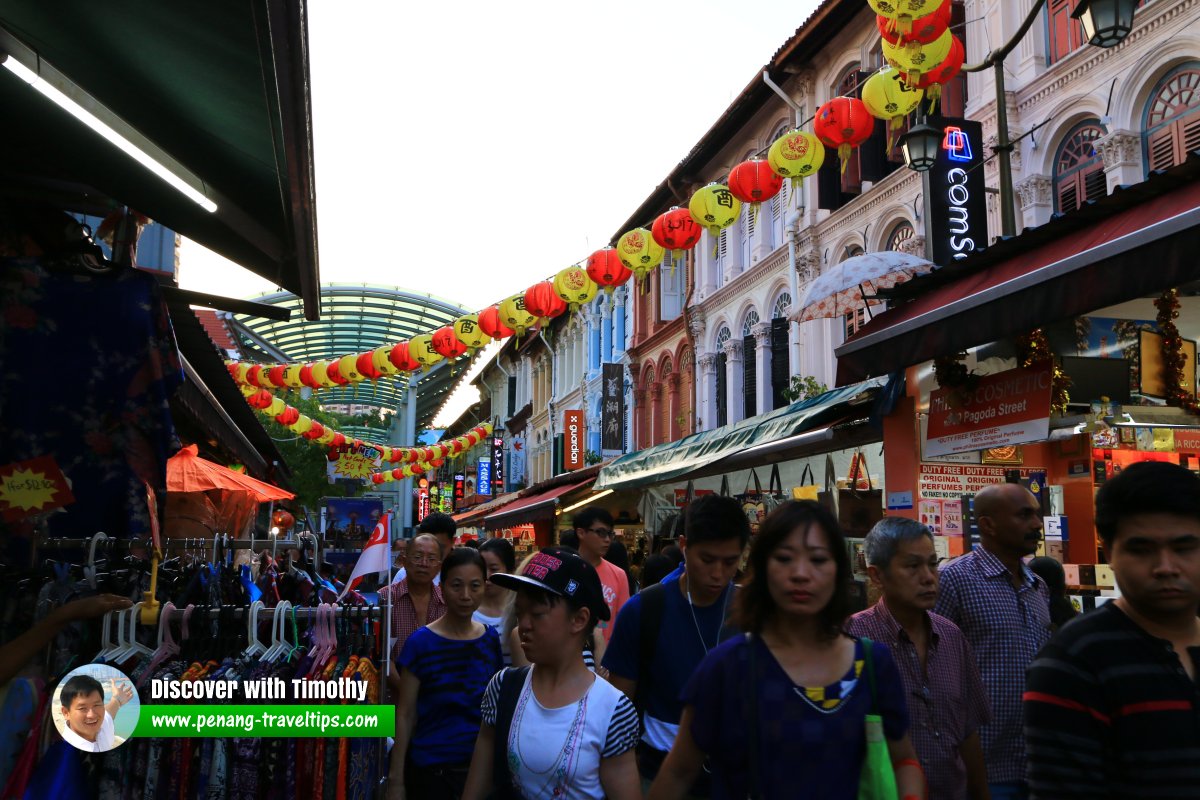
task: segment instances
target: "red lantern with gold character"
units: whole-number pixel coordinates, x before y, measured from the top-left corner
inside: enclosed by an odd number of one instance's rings
[[[349,383],[347,379],[341,376],[339,365],[339,359],[334,359],[327,362],[326,373],[329,380],[333,383],[339,386],[345,385]]]
[[[501,320],[499,304],[484,308],[479,314],[479,325],[483,332],[493,339],[507,338],[515,334],[514,330],[505,326]]]
[[[420,368],[420,365],[410,354],[408,341],[401,341],[394,346],[389,355],[390,362],[398,369],[405,372],[413,372]]]
[[[672,258],[678,258],[686,250],[693,248],[700,240],[703,229],[695,220],[688,209],[675,206],[657,217],[651,227],[652,238],[663,248],[672,251]]]
[[[315,440],[321,437],[324,433],[324,427],[318,422],[313,420],[310,428],[302,434],[306,439]]]
[[[319,388],[319,385],[315,379],[312,372],[313,368],[313,364],[309,363],[301,367],[300,374],[301,383],[305,386],[314,389]]]
[[[251,366],[247,371],[245,376],[246,382],[253,386],[262,387],[259,375],[262,369],[261,365],[256,365]]]
[[[545,323],[549,318],[558,316],[566,312],[568,308],[567,303],[557,294],[551,281],[543,281],[529,288],[525,294],[525,308],[528,312],[541,319]]]
[[[754,158],[735,165],[729,174],[728,185],[732,194],[744,203],[749,203],[754,208],[778,194],[782,187],[782,178],[773,171],[765,159]]]
[[[278,365],[268,369],[268,380],[277,388],[286,388],[286,384],[284,377],[286,366],[282,365]]]
[[[633,273],[622,264],[616,250],[611,247],[606,247],[593,253],[588,259],[586,269],[590,278],[607,293],[611,294],[617,286],[624,284]]]
[[[852,149],[861,145],[868,139],[873,131],[875,120],[860,99],[848,97],[837,97],[819,107],[814,122],[814,132],[825,146],[837,149],[842,171],[844,172]]]
[[[433,333],[431,342],[434,350],[444,358],[451,360],[466,353],[468,347],[459,340],[452,326],[444,326]]]
[[[374,364],[374,355],[373,351],[368,351],[358,355],[356,363],[359,373],[371,380],[376,380],[381,377],[381,374],[376,368]]]

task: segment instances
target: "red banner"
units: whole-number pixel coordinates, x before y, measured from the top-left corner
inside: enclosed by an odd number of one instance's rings
[[[1028,368],[1019,368],[980,378],[972,388],[940,388],[931,393],[925,456],[938,456],[1043,440],[1048,437],[1051,393],[1052,369],[1048,363]]]
[[[585,445],[586,431],[583,410],[565,410],[564,415],[563,463],[566,470],[575,470],[584,466],[585,458]]]

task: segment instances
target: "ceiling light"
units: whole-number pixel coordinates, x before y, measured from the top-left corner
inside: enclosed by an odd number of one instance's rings
[[[10,54],[0,52],[0,61],[8,70],[110,142],[181,193],[209,212],[215,212],[218,206],[204,194],[98,117],[51,83],[39,75],[43,63],[38,57],[39,71],[31,69]],[[70,87],[82,94],[75,86]],[[104,107],[94,103],[98,109]]]

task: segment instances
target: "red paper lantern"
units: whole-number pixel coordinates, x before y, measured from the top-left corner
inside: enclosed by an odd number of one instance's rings
[[[754,158],[737,164],[729,173],[728,186],[731,193],[738,199],[755,207],[777,195],[782,187],[783,179],[772,170],[768,162],[763,159]]]
[[[312,374],[312,364],[306,364],[301,368],[299,376],[301,383],[305,386],[315,389],[319,387]]]
[[[247,383],[253,386],[262,387],[259,376],[262,369],[261,365],[253,365],[247,370],[245,378]]]
[[[814,122],[814,133],[827,147],[836,148],[844,172],[852,148],[859,146],[867,140],[873,131],[875,120],[861,100],[849,97],[837,97],[819,107]]]
[[[385,479],[381,473],[376,473],[371,476],[372,482],[377,485],[383,483]]]
[[[398,468],[391,471],[392,473],[392,477],[397,480],[402,480],[404,477],[403,469]]]
[[[433,333],[431,343],[433,350],[446,359],[451,360],[466,353],[467,347],[457,336],[452,326],[444,326]]]
[[[514,331],[502,323],[498,304],[483,309],[479,314],[479,325],[481,330],[490,337],[494,339],[506,338],[514,335]]]
[[[633,273],[622,264],[615,248],[607,247],[593,253],[588,259],[586,270],[589,277],[606,292],[611,294],[617,286],[624,284]]]
[[[227,370],[231,376],[236,379],[238,371],[239,366],[240,366],[238,362],[230,362],[226,364]]]
[[[528,312],[538,317],[544,322],[552,317],[556,317],[567,311],[568,307],[566,302],[556,294],[552,281],[543,281],[529,288],[524,295],[525,301],[525,307]]]
[[[350,382],[340,374],[339,359],[332,359],[327,363],[326,372],[329,380],[339,386],[347,385]]]
[[[933,109],[941,94],[942,86],[957,77],[963,66],[965,59],[965,49],[960,39],[953,35],[950,50],[946,58],[938,65],[919,75],[919,79],[913,84],[908,73],[901,73],[904,80],[912,87],[925,90],[926,96],[930,102],[930,113],[933,113]]]
[[[932,43],[945,32],[951,23],[952,5],[951,0],[946,0],[932,13],[912,20],[910,32],[906,34],[901,32],[895,21],[877,14],[877,27],[881,36],[892,45],[911,45],[918,46]]]
[[[314,420],[309,430],[302,434],[306,439],[315,440],[321,437],[325,431],[324,427],[319,423]]]
[[[376,380],[381,377],[381,373],[375,368],[373,360],[374,354],[372,350],[361,354],[357,357],[356,364],[358,371],[369,379]]]
[[[420,364],[410,355],[409,349],[409,345],[407,341],[401,341],[394,346],[389,354],[389,359],[394,366],[398,369],[405,372],[413,372],[420,368]]]
[[[444,463],[444,459],[436,459],[429,463],[432,467],[436,468],[441,467]]]
[[[264,389],[247,396],[247,403],[252,407],[258,409],[265,409],[269,407],[273,399],[273,395],[268,391]]]
[[[680,251],[691,249],[699,242],[703,229],[696,223],[688,208],[673,207],[655,219],[651,227],[652,235],[656,243],[676,254]]]
[[[277,388],[284,388],[286,385],[284,381],[284,373],[287,367],[283,365],[278,365],[270,368],[267,372],[268,379],[273,386]]]
[[[275,417],[276,421],[282,425],[291,425],[298,421],[299,417],[299,413],[298,409],[289,406],[285,411]]]

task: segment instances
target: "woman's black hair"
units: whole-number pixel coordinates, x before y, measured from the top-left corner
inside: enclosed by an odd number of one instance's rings
[[[833,594],[829,602],[819,613],[822,635],[831,640],[841,634],[850,611],[850,587],[852,571],[844,537],[837,521],[829,511],[813,501],[787,501],[773,510],[761,524],[751,546],[748,568],[748,579],[736,596],[734,610],[734,621],[744,631],[760,634],[768,621],[772,619],[777,609],[771,597],[766,577],[770,556],[797,530],[806,531],[815,526],[824,531],[837,571]]]
[[[508,539],[500,537],[494,537],[482,541],[477,548],[480,553],[493,552],[499,557],[504,567],[503,572],[508,573],[514,573],[516,567],[515,550],[512,544]]]
[[[440,580],[445,584],[449,572],[455,568],[466,565],[475,565],[480,571],[485,582],[488,576],[487,565],[479,551],[468,547],[454,547],[442,562],[440,574]]]

